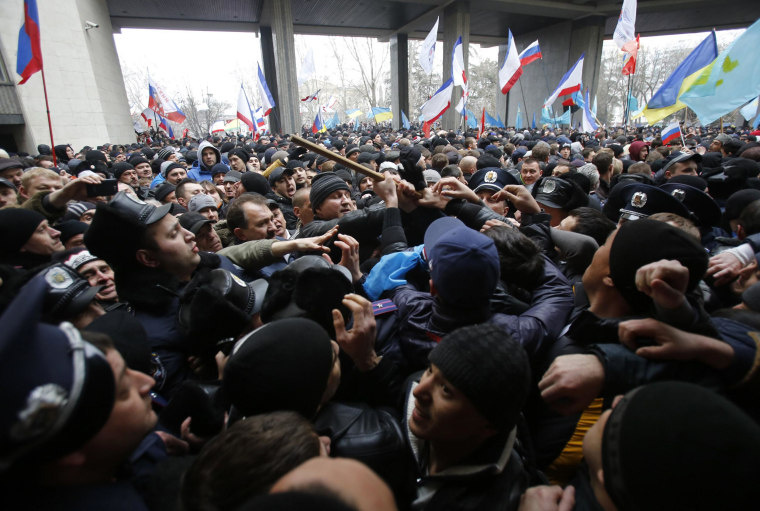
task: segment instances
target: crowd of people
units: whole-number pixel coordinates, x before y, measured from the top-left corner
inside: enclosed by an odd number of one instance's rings
[[[156,134],[125,145],[38,147],[38,155],[0,151],[0,418],[0,479],[7,509],[101,509],[215,511],[288,509],[383,510],[747,510],[760,501],[757,479],[760,454],[760,133],[738,128],[683,127],[683,137],[664,145],[657,128],[599,130],[592,135],[559,128],[460,133],[442,130],[426,139],[418,129],[344,125],[328,132],[303,135],[336,157],[310,152],[285,135],[169,140]]]

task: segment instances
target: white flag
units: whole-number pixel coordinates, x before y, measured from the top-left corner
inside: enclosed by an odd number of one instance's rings
[[[620,49],[629,53],[633,53],[637,48],[636,43],[635,28],[637,0],[624,0],[619,19],[613,35],[613,40]]]
[[[462,39],[460,35],[455,44],[452,53],[452,75],[454,86],[460,86],[466,90],[467,86],[467,80],[464,63]]]
[[[433,27],[419,48],[418,59],[421,66],[427,75],[432,74],[433,63],[439,23],[439,18],[437,18]]]
[[[301,68],[298,74],[298,83],[301,84],[307,80],[311,79],[316,73],[314,58],[313,47],[310,47],[301,64]]]

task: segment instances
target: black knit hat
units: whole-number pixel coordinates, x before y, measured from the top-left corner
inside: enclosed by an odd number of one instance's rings
[[[247,416],[276,411],[293,410],[310,419],[314,416],[323,396],[333,364],[333,348],[328,334],[316,322],[301,318],[290,318],[269,323],[249,334],[238,342],[225,367],[223,382],[223,388],[230,401],[241,414]]]
[[[113,173],[114,178],[119,179],[123,173],[129,170],[134,170],[134,166],[132,164],[125,162],[118,162],[113,165],[111,169],[112,175]]]
[[[677,260],[689,270],[687,293],[696,287],[707,269],[708,257],[704,249],[694,237],[682,230],[660,221],[645,219],[625,222],[618,230],[612,243],[609,257],[610,275],[616,288],[636,313],[648,312],[652,304],[651,298],[636,289],[635,278],[637,270],[644,265],[664,259],[669,260]]]
[[[212,176],[219,174],[225,174],[230,170],[225,164],[221,163],[216,163],[211,169]]]
[[[312,185],[310,191],[310,199],[312,210],[315,212],[321,206],[322,202],[334,192],[340,190],[350,191],[347,183],[333,172],[326,172],[316,175],[312,180]]]
[[[136,166],[145,163],[150,163],[147,159],[141,156],[137,155],[130,158],[128,161],[132,166]]]
[[[613,410],[604,428],[602,447],[602,458],[605,487],[617,508],[622,511],[691,510],[743,510],[755,508],[760,500],[760,487],[757,483],[757,461],[760,457],[760,427],[738,407],[714,392],[693,384],[681,382],[661,382],[640,387],[628,393]]]
[[[240,178],[240,181],[246,192],[254,192],[265,196],[272,191],[271,190],[270,184],[264,176],[255,172],[244,172]]]
[[[60,231],[60,241],[65,245],[70,239],[79,234],[84,234],[89,226],[87,223],[76,220],[67,220],[56,225],[56,229]]]
[[[44,216],[36,211],[19,208],[4,208],[0,210],[0,239],[2,239],[0,246],[0,257],[17,253],[26,243],[40,224],[45,220]]]
[[[239,157],[244,163],[247,163],[250,157],[250,155],[246,150],[242,148],[237,147],[230,150],[229,149],[228,156],[228,160],[230,156],[235,155]]]
[[[163,202],[168,195],[176,190],[176,186],[170,183],[165,182],[159,186],[155,191],[154,196],[158,201]]]
[[[468,398],[480,413],[502,431],[511,429],[515,424],[528,395],[530,386],[530,368],[527,355],[521,345],[506,332],[491,324],[481,324],[459,328],[446,335],[430,353],[428,358],[443,374],[448,381]]]

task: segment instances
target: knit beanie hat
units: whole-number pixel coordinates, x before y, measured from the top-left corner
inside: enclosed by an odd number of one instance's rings
[[[250,157],[249,153],[245,150],[241,148],[232,148],[228,153],[228,158],[233,155],[237,156],[245,163],[247,163]]]
[[[317,175],[313,178],[310,193],[310,200],[312,209],[315,213],[325,199],[335,191],[342,190],[350,191],[347,183],[333,172],[325,172]]]
[[[171,155],[175,153],[175,149],[172,147],[167,147],[158,151],[157,156],[155,156],[159,159],[165,160]]]
[[[760,427],[738,407],[713,391],[690,383],[672,381],[649,384],[631,391],[614,408],[604,428],[602,444],[602,460],[605,488],[620,511],[711,510],[742,510],[754,508],[760,500],[760,487],[757,483],[757,461],[760,457]]]
[[[36,211],[19,208],[4,208],[0,210],[0,237],[3,241],[0,245],[0,257],[4,257],[17,253],[26,243],[40,224],[45,220],[44,216]]]
[[[173,169],[176,168],[185,169],[179,163],[166,161],[161,164],[161,173],[162,177],[166,178],[167,174]]]
[[[491,324],[480,324],[458,328],[445,336],[441,341],[429,354],[429,361],[437,367],[454,387],[465,395],[482,415],[501,431],[509,430],[515,425],[530,390],[530,368],[527,355],[523,347],[506,332]]]
[[[246,192],[254,192],[265,196],[271,192],[271,188],[267,179],[261,174],[254,172],[245,172],[240,176],[240,181]]]
[[[176,189],[175,185],[165,182],[157,188],[154,195],[155,199],[163,203],[165,198],[171,193],[175,191]]]
[[[128,161],[134,168],[138,165],[145,163],[150,163],[147,159],[141,156],[132,156]]]
[[[68,205],[66,214],[61,218],[62,221],[73,220],[80,220],[81,216],[87,211],[96,209],[96,205],[93,203],[85,201],[80,201],[76,202],[73,202]]]
[[[221,163],[216,163],[211,169],[212,176],[219,174],[226,174],[230,169],[225,164]]]
[[[112,166],[111,171],[115,179],[119,179],[122,174],[128,170],[134,170],[134,166],[132,164],[125,162],[118,162]]]
[[[67,220],[57,224],[56,229],[60,231],[60,241],[65,244],[76,235],[85,233],[89,225],[89,224],[76,220]]]
[[[333,364],[333,348],[328,334],[315,322],[302,318],[289,318],[268,323],[246,336],[237,343],[225,367],[223,382],[223,388],[230,401],[241,414],[247,416],[276,411],[291,410],[299,413],[309,420],[315,415],[324,393]]]
[[[663,259],[670,260],[677,260],[689,270],[689,281],[686,291],[690,292],[696,287],[707,269],[708,257],[704,249],[693,236],[664,222],[646,219],[641,219],[634,221],[628,221],[619,228],[612,243],[609,257],[610,273],[615,287],[631,307],[638,313],[647,312],[653,304],[651,298],[636,289],[635,276],[638,269],[643,266]]]

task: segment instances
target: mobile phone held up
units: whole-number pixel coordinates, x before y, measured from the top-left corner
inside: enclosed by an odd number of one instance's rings
[[[118,190],[117,181],[116,179],[107,179],[97,184],[86,184],[86,192],[88,197],[107,196],[111,196],[116,194]]]

